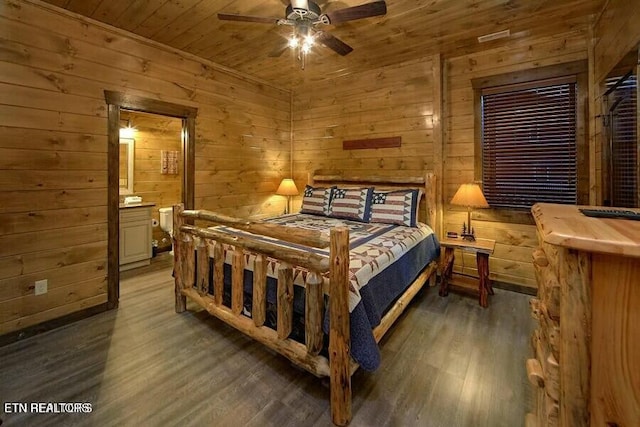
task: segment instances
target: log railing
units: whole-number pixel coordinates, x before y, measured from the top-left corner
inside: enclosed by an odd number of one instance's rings
[[[347,227],[336,227],[330,231],[330,239],[318,232],[236,219],[206,211],[185,211],[182,204],[173,207],[174,216],[173,237],[175,264],[175,312],[186,311],[186,296],[221,320],[283,355],[315,376],[330,376],[332,421],[338,425],[347,425],[351,418],[351,372],[353,368],[349,352],[350,336],[348,295],[349,289],[349,233]],[[292,330],[294,288],[293,267],[301,267],[309,271],[304,284],[305,300],[305,344],[288,338]],[[185,223],[186,219],[191,222],[195,220],[205,221],[215,225],[222,225],[303,245],[323,248],[329,246],[329,256],[318,254],[302,249],[287,247],[248,236],[240,236],[217,229],[201,228]],[[265,326],[267,285],[267,256],[279,260],[280,265],[277,275],[277,326],[275,331]],[[243,315],[244,275],[245,267],[245,251],[256,253],[253,269],[253,288],[251,318]],[[231,307],[224,306],[223,299],[224,245],[232,246]],[[324,291],[327,287],[331,298],[330,310],[329,359],[319,354],[323,343],[322,317],[324,313]],[[210,257],[214,258],[213,295],[209,295]]]

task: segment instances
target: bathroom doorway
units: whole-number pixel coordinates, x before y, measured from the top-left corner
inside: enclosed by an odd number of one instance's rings
[[[195,118],[197,114],[197,108],[167,102],[110,91],[105,91],[105,97],[108,107],[108,309],[117,308],[120,296],[119,245],[119,236],[120,220],[119,205],[121,200],[120,189],[120,130],[122,117],[131,114],[150,114],[179,119],[181,126],[181,146],[179,162],[182,166],[180,191],[181,195],[181,201],[188,210],[194,207],[195,151]]]
[[[166,208],[182,202],[182,174],[184,170],[181,139],[182,131],[182,122],[180,118],[143,112],[133,111],[121,109],[120,156],[120,206],[128,206],[127,201],[133,206],[140,201],[146,206],[153,204],[148,208],[153,221],[152,233],[153,255],[170,250],[171,242],[166,224],[160,224],[161,220],[159,209]],[[121,258],[120,265],[124,264]]]

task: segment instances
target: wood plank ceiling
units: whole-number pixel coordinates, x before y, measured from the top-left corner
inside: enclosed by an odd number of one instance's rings
[[[453,57],[492,48],[530,36],[551,35],[573,30],[587,31],[591,21],[601,10],[606,0],[388,0],[387,15],[333,25],[327,25],[325,29],[354,48],[353,52],[343,57],[322,46],[313,47],[304,71],[290,50],[277,58],[268,55],[282,43],[291,31],[290,27],[256,23],[222,21],[217,18],[218,12],[284,18],[287,0],[44,0],[49,3],[187,52],[262,79],[282,88],[293,88],[306,83],[419,58],[439,52],[445,57]],[[366,0],[317,0],[324,12],[366,3]],[[510,38],[481,43],[476,37],[507,29],[511,32]]]

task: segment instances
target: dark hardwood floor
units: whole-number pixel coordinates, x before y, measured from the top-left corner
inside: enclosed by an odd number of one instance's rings
[[[286,360],[191,305],[188,313],[176,314],[173,309],[173,287],[170,269],[162,259],[153,267],[122,275],[120,308],[0,348],[0,417],[2,426],[172,426],[330,426],[328,389],[322,381],[293,366]],[[353,377],[353,426],[429,426],[510,427],[523,425],[525,414],[532,404],[532,391],[526,379],[524,365],[529,353],[529,337],[533,326],[528,307],[529,296],[497,289],[487,309],[480,308],[475,299],[454,294],[442,299],[433,287],[420,293],[382,343],[382,366],[374,373],[359,371]],[[90,402],[91,413],[62,414],[8,413],[6,403],[28,403],[36,402]]]

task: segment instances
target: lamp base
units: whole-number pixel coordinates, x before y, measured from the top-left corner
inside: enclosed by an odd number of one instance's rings
[[[286,202],[284,214],[286,215],[290,213],[290,206],[291,196],[286,196],[287,198],[287,202]]]
[[[474,230],[471,225],[471,215],[470,206],[468,209],[468,215],[467,224],[463,223],[461,236],[464,240],[471,241],[475,241],[475,234]]]

